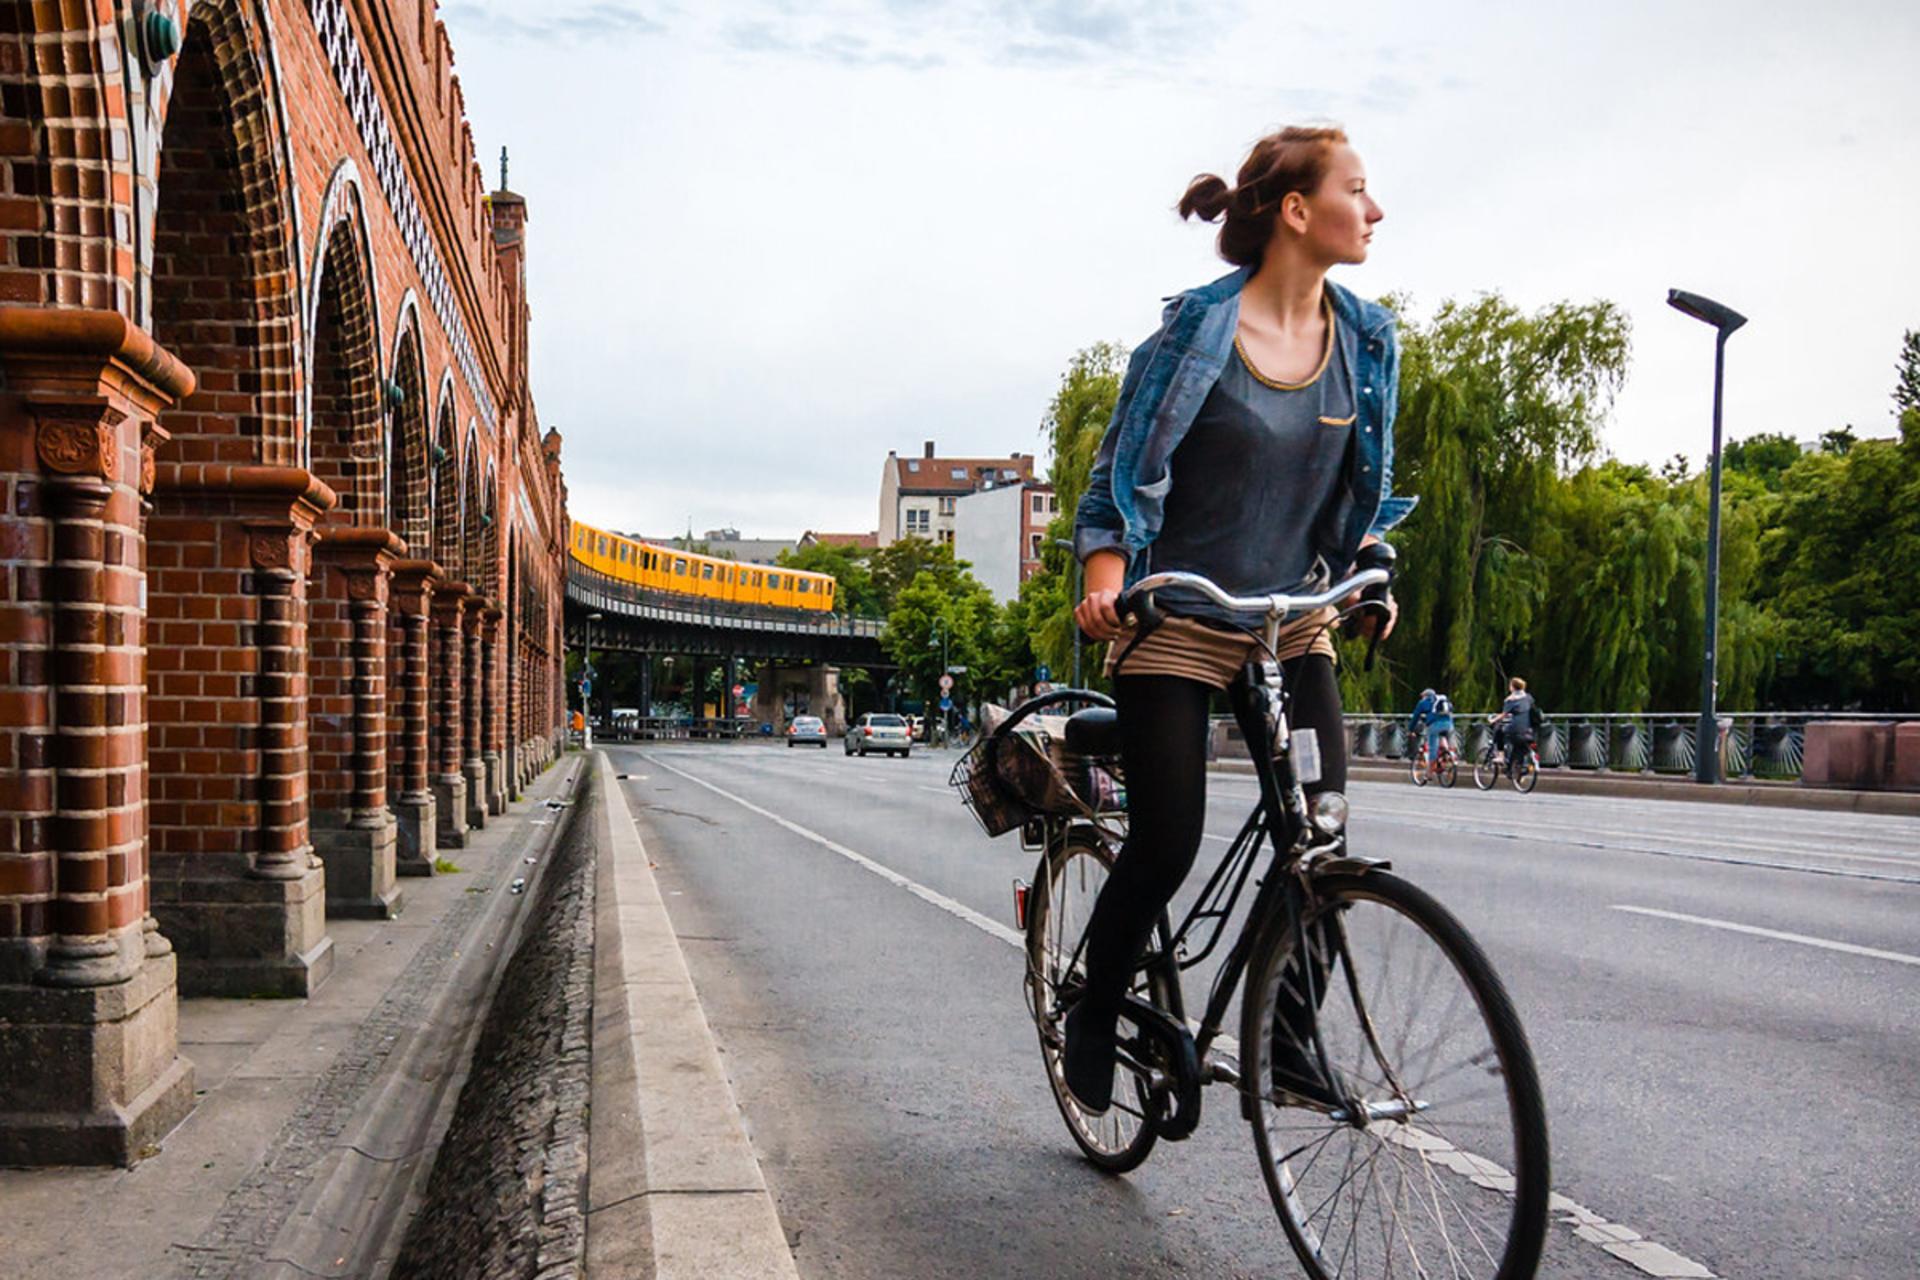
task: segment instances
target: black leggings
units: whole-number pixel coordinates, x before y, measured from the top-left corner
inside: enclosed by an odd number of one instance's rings
[[[1129,811],[1129,834],[1088,924],[1086,1002],[1104,1014],[1117,1014],[1154,925],[1192,868],[1202,837],[1205,818],[1206,758],[1211,686],[1176,676],[1120,676],[1114,680]],[[1316,731],[1322,765],[1322,778],[1304,788],[1309,795],[1346,789],[1347,760],[1341,698],[1331,659],[1311,654],[1284,664],[1283,672],[1290,695],[1290,725]],[[1265,740],[1248,722],[1255,713],[1243,685],[1235,683],[1233,708],[1248,742]]]

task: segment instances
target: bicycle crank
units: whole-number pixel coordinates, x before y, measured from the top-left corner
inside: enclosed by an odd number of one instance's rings
[[[1119,1055],[1124,1066],[1147,1082],[1150,1101],[1147,1120],[1162,1138],[1175,1142],[1189,1137],[1197,1128],[1201,1117],[1201,1090],[1205,1081],[1194,1040],[1185,1025],[1139,997],[1129,996],[1122,1016],[1138,1029],[1136,1036],[1122,1038]]]

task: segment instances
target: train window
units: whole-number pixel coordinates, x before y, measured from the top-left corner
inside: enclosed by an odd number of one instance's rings
[[[767,577],[767,584],[770,589],[778,589],[780,586],[780,576],[777,574],[769,574]]]
[[[681,576],[685,576],[687,572],[687,562],[683,559],[676,558],[674,562],[674,574]]]
[[[603,556],[607,554],[607,539],[602,535],[598,540],[598,554]]]
[[[797,580],[797,590],[801,593],[810,593],[812,583],[807,579],[802,578]]]
[[[712,580],[715,575],[715,567],[710,563],[702,566],[702,572],[701,576],[703,580]]]

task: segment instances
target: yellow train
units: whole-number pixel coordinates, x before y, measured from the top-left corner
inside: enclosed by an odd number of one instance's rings
[[[736,562],[645,542],[589,526],[576,520],[572,522],[571,555],[577,562],[605,576],[649,590],[727,602],[828,612],[834,609],[836,580],[828,574]]]

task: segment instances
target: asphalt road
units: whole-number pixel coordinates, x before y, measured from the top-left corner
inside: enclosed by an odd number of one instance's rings
[[[1298,1275],[1263,1191],[1247,1127],[1221,1093],[1191,1141],[1161,1145],[1142,1170],[1110,1179],[1081,1162],[1052,1104],[1022,999],[1009,884],[1033,869],[1013,835],[989,842],[944,785],[952,754],[848,760],[835,742],[826,753],[741,745],[612,748],[686,954],[803,1273],[811,1277]],[[1355,783],[1353,843],[1437,894],[1478,936],[1512,991],[1537,1054],[1551,1115],[1555,1190],[1606,1223],[1649,1240],[1723,1277],[1900,1280],[1920,1272],[1920,820],[1782,810]],[[1583,1279],[1650,1275],[1604,1251],[1558,1216],[1541,1275]],[[1208,831],[1230,837],[1255,794],[1250,777],[1214,775]],[[1208,841],[1202,868],[1227,846]]]

